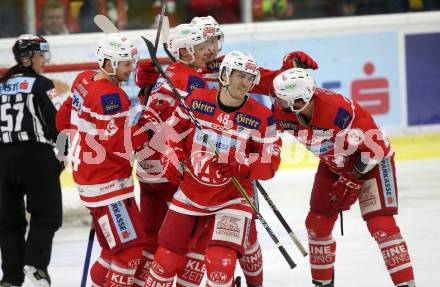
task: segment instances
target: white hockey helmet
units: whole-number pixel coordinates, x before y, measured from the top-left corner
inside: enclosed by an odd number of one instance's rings
[[[298,113],[302,111],[308,104],[312,98],[316,87],[315,82],[313,78],[305,69],[299,68],[293,68],[285,71],[275,77],[273,81],[273,85],[276,97],[288,103],[289,106],[292,111]],[[299,99],[301,99],[307,104],[300,109],[294,109],[294,102]]]
[[[237,70],[251,74],[255,76],[251,89],[257,84],[259,83],[260,79],[260,75],[259,68],[256,62],[252,56],[239,51],[234,51],[227,53],[220,65],[219,81],[223,86],[227,86],[229,83],[229,79],[231,74],[233,70]],[[224,70],[225,72],[226,79],[221,78]]]
[[[202,27],[192,24],[180,24],[171,30],[168,42],[168,49],[176,60],[187,64],[191,64],[195,61],[194,50],[194,46],[202,44],[208,40],[207,35],[204,31]],[[180,49],[185,48],[193,58],[189,63],[183,61],[180,56]]]
[[[133,42],[123,35],[119,33],[111,33],[102,38],[98,43],[96,54],[98,60],[99,66],[106,74],[111,75],[115,75],[117,66],[119,62],[126,61],[132,61],[136,62],[138,58],[138,52],[136,47]],[[109,73],[103,69],[105,59],[108,59],[111,63],[113,69],[113,73]]]
[[[191,24],[197,25],[203,28],[208,37],[217,37],[218,39],[218,51],[222,50],[222,46],[224,39],[224,34],[219,24],[218,23],[212,16],[209,15],[205,17],[195,17],[191,20]]]

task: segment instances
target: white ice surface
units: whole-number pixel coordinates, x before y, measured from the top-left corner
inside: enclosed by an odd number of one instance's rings
[[[436,286],[440,280],[440,226],[438,219],[440,212],[440,166],[440,160],[426,160],[422,161],[399,162],[397,167],[400,211],[396,219],[407,242],[411,257],[418,287],[429,286]],[[377,287],[393,286],[376,243],[370,236],[356,205],[352,210],[344,214],[345,235],[341,237],[339,229],[339,221],[337,221],[333,234],[337,241],[337,247],[335,279],[336,286]],[[291,270],[261,225],[258,224],[259,236],[264,258],[264,286],[312,286],[309,268],[308,258],[303,258],[260,195],[260,207],[264,216],[278,237],[285,246],[298,266]],[[279,171],[274,179],[262,183],[275,203],[303,244],[307,246],[304,222],[308,209],[309,196],[315,171],[311,169],[301,170]],[[79,287],[89,231],[87,227],[63,227],[55,236],[51,265],[49,269],[54,286]],[[92,261],[98,254],[99,246],[95,243],[93,250]],[[33,286],[27,279],[24,287]]]

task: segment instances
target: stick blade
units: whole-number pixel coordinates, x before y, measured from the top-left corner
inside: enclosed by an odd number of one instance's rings
[[[168,42],[170,26],[169,28],[169,20],[168,16],[164,16],[163,20],[162,29],[162,43],[166,43]]]
[[[155,48],[153,43],[144,37],[142,35],[141,37],[144,41],[146,45],[149,52],[151,58],[156,57],[155,52]]]
[[[105,33],[107,34],[114,33],[118,33],[119,31],[112,21],[107,17],[103,15],[99,14],[94,17],[94,21],[97,26]]]

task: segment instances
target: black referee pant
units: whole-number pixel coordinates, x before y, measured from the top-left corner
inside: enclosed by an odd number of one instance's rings
[[[50,145],[36,142],[23,142],[19,143],[0,144],[0,243],[2,263],[3,280],[13,284],[21,285],[24,280],[23,265],[30,265],[46,271],[50,261],[52,246],[52,242],[54,234],[62,224],[62,200],[59,176],[60,172],[60,165]],[[30,213],[29,232],[25,240],[27,224],[25,209]]]

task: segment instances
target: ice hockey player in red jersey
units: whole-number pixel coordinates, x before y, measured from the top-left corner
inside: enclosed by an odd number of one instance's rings
[[[177,185],[169,182],[163,175],[164,170],[160,161],[162,144],[155,145],[153,141],[148,143],[144,154],[139,154],[136,173],[140,184],[141,195],[140,200],[141,213],[147,240],[147,249],[144,253],[145,260],[151,262],[158,247],[157,238],[158,233],[168,209],[168,205],[177,189]],[[199,73],[200,69],[205,66],[208,57],[211,53],[212,47],[206,42],[207,38],[200,27],[190,24],[181,24],[172,29],[169,37],[168,48],[177,62],[168,66],[166,71],[173,84],[183,96],[189,95],[195,89],[208,87]],[[161,118],[156,120],[164,122],[173,112],[178,103],[177,99],[161,76],[152,90],[147,103],[148,109],[156,111],[162,110]],[[188,265],[189,270],[182,270],[182,276],[178,275],[177,284],[191,285],[199,285],[204,274],[203,259],[203,251],[193,250],[188,253],[189,258]],[[144,79],[149,75],[155,73],[144,73],[137,77]]]
[[[210,88],[219,88],[219,76],[218,78],[220,64],[224,57],[217,55],[222,48],[224,39],[224,35],[221,27],[211,15],[204,17],[194,17],[191,22],[203,28],[208,37],[208,41],[212,43],[212,53],[209,58],[209,62],[202,70],[203,77],[207,82]],[[263,257],[258,240],[254,217],[252,221],[249,236],[249,241],[246,245],[246,251],[239,261],[245,277],[248,286],[262,286],[263,282]],[[280,70],[271,70],[261,67],[259,69],[261,75],[259,84],[252,89],[252,93],[271,95],[272,83],[275,76],[284,70],[295,67],[296,63],[293,61],[298,61],[307,68],[318,69],[318,64],[305,53],[300,51],[296,51],[287,54],[283,60],[283,64]],[[258,193],[255,189],[254,196],[254,201],[258,206]]]
[[[225,56],[218,56],[222,48],[224,39],[224,34],[220,26],[212,16],[207,16],[205,17],[194,17],[191,22],[191,23],[199,26],[203,28],[208,37],[208,41],[213,43],[213,48],[208,60],[208,64],[203,68],[201,72],[205,80],[207,81],[210,88],[218,88],[219,86],[218,76],[220,64]],[[278,70],[272,70],[259,66],[260,76],[260,83],[254,87],[251,92],[258,94],[269,95],[273,94],[272,87],[272,82],[275,76],[287,69],[296,67],[296,63],[299,63],[306,68],[314,69],[318,69],[318,64],[308,55],[304,52],[300,51],[294,51],[286,54],[283,60],[282,67]]]
[[[145,286],[171,285],[175,274],[185,267],[185,255],[189,248],[200,240],[197,227],[206,226],[210,229],[206,244],[205,262],[207,274],[207,286],[231,286],[237,257],[243,255],[247,232],[252,216],[252,210],[232,182],[231,176],[237,177],[248,194],[252,196],[253,190],[251,181],[257,179],[269,179],[273,176],[280,163],[280,147],[281,141],[276,131],[272,112],[246,94],[259,81],[259,72],[253,58],[243,53],[234,51],[228,54],[222,62],[222,90],[196,89],[184,100],[201,124],[203,131],[197,129],[182,106],[177,107],[173,117],[169,122],[178,134],[189,133],[184,139],[177,142],[170,136],[170,150],[161,158],[167,168],[164,175],[172,182],[181,183],[173,199],[159,235],[159,248],[150,269]],[[207,134],[220,154],[219,158],[215,157],[213,151],[204,139],[203,134]],[[182,175],[173,159],[175,155],[186,165],[185,170]]]
[[[275,116],[278,127],[283,131],[290,133],[309,150],[319,157],[320,161],[311,194],[310,209],[305,223],[308,230],[311,272],[315,286],[334,286],[334,271],[336,243],[331,234],[339,212],[347,210],[358,200],[362,216],[372,237],[376,240],[394,285],[401,287],[415,287],[413,271],[407,247],[394,218],[398,209],[398,197],[394,159],[394,154],[386,137],[375,123],[371,115],[356,103],[340,95],[328,90],[316,88],[314,80],[308,72],[298,67],[285,71],[276,77],[273,84],[276,97]]]
[[[142,272],[141,255],[144,248],[144,234],[138,208],[134,199],[132,172],[132,151],[139,149],[148,139],[147,133],[142,131],[142,126],[146,121],[143,116],[136,126],[128,126],[128,117],[130,103],[126,94],[119,86],[120,82],[128,80],[137,59],[137,50],[133,43],[123,35],[115,33],[107,35],[99,41],[96,53],[100,69],[98,73],[84,72],[77,76],[72,87],[70,97],[63,106],[63,111],[57,118],[57,128],[62,129],[67,128],[74,131],[76,138],[73,142],[71,159],[74,180],[79,192],[82,203],[90,210],[99,243],[102,248],[101,255],[91,268],[90,275],[94,286],[134,286],[135,274],[138,278]]]

